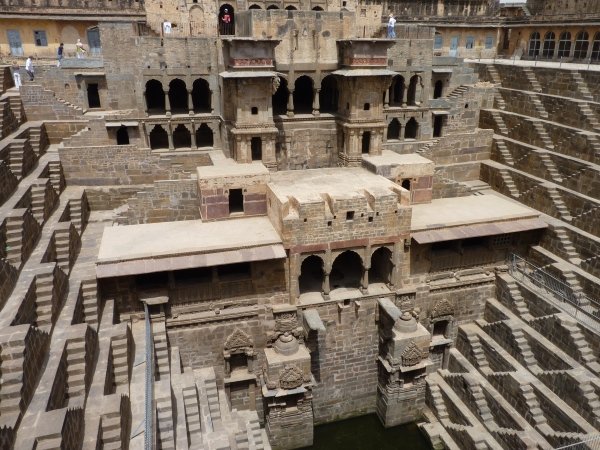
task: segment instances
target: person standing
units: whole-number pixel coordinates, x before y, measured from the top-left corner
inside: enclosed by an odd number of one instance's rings
[[[223,30],[221,34],[232,34],[230,30],[231,26],[231,16],[227,8],[225,8],[222,17],[222,28]]]
[[[64,44],[62,43],[61,42],[57,50],[57,67],[61,67],[62,60],[64,56]]]
[[[396,20],[391,12],[389,15],[389,17],[387,29],[387,37],[391,39],[396,37],[395,30],[395,26]]]
[[[21,81],[20,67],[16,64],[15,64],[12,69],[13,73],[13,77],[15,88],[19,89],[22,84]]]
[[[29,56],[26,61],[25,68],[26,71],[29,76],[29,80],[32,81],[34,80],[34,69],[33,65],[32,56]]]
[[[85,48],[84,50],[84,45],[81,41],[81,39],[77,39],[76,48],[76,57],[79,59],[83,58],[86,52]]]

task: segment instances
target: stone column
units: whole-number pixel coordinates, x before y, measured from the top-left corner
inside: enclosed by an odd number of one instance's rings
[[[194,113],[193,101],[192,96],[192,90],[188,90],[188,110],[190,115],[193,115]]]
[[[213,113],[214,111],[214,103],[213,92],[214,91],[210,90],[210,112]]]
[[[168,135],[168,140],[169,150],[173,150],[174,149],[173,136],[172,131],[172,127],[170,123],[169,122],[167,131]],[[171,112],[167,113],[170,114],[170,113]]]
[[[391,89],[387,89],[385,90],[384,99],[384,108],[388,108],[389,106],[389,96],[390,98],[389,91]]]
[[[293,95],[294,91],[288,91],[289,93],[287,107],[287,114],[289,117],[293,117],[294,115],[294,108]]]
[[[320,93],[320,89],[318,88],[313,90],[313,109],[312,114],[316,116],[320,114],[319,108],[320,110],[320,103],[319,105],[320,100],[319,97]]]
[[[369,266],[368,268],[365,264],[363,267],[363,273],[361,281],[361,287],[360,289],[363,294],[366,294],[368,290],[369,279],[368,275],[369,271]]]
[[[171,115],[171,110],[169,97],[168,92],[165,92],[165,105],[166,115],[169,116]]]
[[[392,289],[396,288],[401,276],[400,270],[401,270],[400,260],[402,241],[398,242],[395,242],[393,246],[392,261],[392,271],[390,279],[390,285]]]
[[[380,152],[376,150],[376,133],[375,131],[371,131],[370,139],[369,154],[373,155],[377,154],[381,153]]]
[[[143,94],[145,106],[145,108],[144,110],[147,116],[149,114],[148,103],[146,93],[146,91],[144,91]]]
[[[323,288],[323,294],[325,299],[329,299],[330,289],[330,270],[326,269],[325,269],[324,273]]]
[[[197,149],[196,134],[195,136],[196,128],[194,122],[192,122],[191,139],[191,147],[193,150]]]

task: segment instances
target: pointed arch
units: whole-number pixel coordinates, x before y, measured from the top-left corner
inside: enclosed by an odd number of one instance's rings
[[[363,271],[363,265],[361,257],[356,252],[348,250],[337,256],[333,263],[330,278],[331,289],[343,287],[350,288],[360,288]]]
[[[323,284],[325,276],[324,269],[324,262],[319,256],[311,255],[302,261],[299,279],[299,288],[300,294],[308,292],[321,292],[323,289]]]
[[[150,146],[151,149],[164,149],[169,148],[169,143],[168,134],[166,130],[162,126],[157,124],[153,128],[149,134]]]
[[[294,112],[300,114],[312,113],[313,97],[313,81],[308,75],[303,75],[296,79],[294,85],[293,102],[294,100]]]
[[[188,94],[185,82],[182,80],[177,78],[172,80],[169,84],[169,100],[171,112],[176,113],[188,113]]]
[[[150,79],[152,80],[147,81],[145,86],[145,90],[146,108],[149,114],[165,114],[165,93],[161,82],[155,79]]]
[[[175,148],[191,148],[191,134],[188,128],[183,124],[178,124],[173,133],[173,144]]]
[[[387,135],[387,139],[390,140],[396,140],[400,139],[401,128],[401,124],[397,118],[393,118],[390,122],[388,126]]]

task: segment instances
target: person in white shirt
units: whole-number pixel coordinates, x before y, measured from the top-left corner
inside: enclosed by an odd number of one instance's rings
[[[31,82],[32,81],[34,80],[34,70],[32,56],[29,56],[26,61],[25,68],[26,71],[29,76]]]
[[[22,84],[21,82],[21,78],[20,69],[18,65],[14,65],[16,66],[13,66],[13,75],[14,83],[16,88],[19,89]]]
[[[390,13],[388,22],[387,31],[388,38],[396,38],[395,30],[395,26],[396,20],[393,15],[394,14]]]

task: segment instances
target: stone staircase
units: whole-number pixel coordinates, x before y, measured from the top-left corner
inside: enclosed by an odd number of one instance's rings
[[[102,450],[119,450],[122,448],[121,435],[121,418],[120,411],[116,411],[101,416],[101,428]]]
[[[70,269],[71,264],[70,245],[70,228],[63,227],[65,228],[57,228],[54,233],[54,241],[56,256],[56,261],[59,266],[64,271],[68,273]]]
[[[188,438],[191,446],[195,446],[202,447],[202,441],[200,416],[197,391],[196,386],[195,385],[184,388],[182,392],[184,404],[187,427]]]
[[[567,260],[572,263],[578,265],[581,261],[580,256],[576,249],[572,244],[569,235],[565,229],[561,227],[554,227],[553,231],[557,238],[557,241],[562,248]]]
[[[549,149],[554,149],[554,144],[552,140],[548,134],[542,122],[538,120],[532,119],[530,121],[543,145],[544,148]]]
[[[83,233],[83,229],[82,225],[83,221],[82,212],[82,200],[78,199],[74,199],[69,202],[70,210],[70,214],[71,222],[74,224],[76,229],[80,234]]]
[[[570,222],[572,219],[570,212],[566,206],[557,188],[551,186],[547,186],[546,191],[552,202],[558,214],[560,219]]]
[[[35,277],[36,289],[36,312],[37,318],[36,325],[40,328],[45,328],[49,329],[52,327],[58,307],[55,303],[54,282],[54,271],[46,273],[40,274]]]
[[[456,88],[447,96],[448,98],[457,99],[460,97],[464,96],[467,92],[469,88],[465,85],[461,85]]]
[[[591,127],[595,132],[600,132],[600,122],[597,118],[595,114],[587,102],[578,102],[577,104],[580,111],[585,118],[585,120]]]
[[[170,372],[170,362],[168,344],[165,325],[164,321],[160,322],[152,322],[152,328],[154,344],[155,366],[155,374],[157,374],[159,380],[168,379]]]
[[[542,88],[535,75],[532,69],[528,67],[522,67],[522,71],[530,85],[532,91],[536,93],[540,93],[542,92]]]
[[[502,159],[502,163],[513,166],[516,164],[505,142],[501,139],[494,139],[495,145],[496,143],[496,148]]]
[[[84,322],[88,324],[93,328],[97,328],[99,315],[98,304],[98,290],[97,281],[95,280],[84,280],[81,285],[83,301],[83,310]]]
[[[25,147],[19,142],[9,142],[10,149],[9,158],[9,167],[12,173],[20,180],[26,175],[25,170]]]
[[[537,112],[537,116],[540,118],[544,119],[548,119],[549,116],[546,110],[538,96],[534,93],[531,93],[530,96],[531,102],[535,108]]]
[[[517,345],[525,366],[530,369],[538,364],[536,359],[522,330],[521,329],[512,330],[514,340]]]
[[[520,385],[520,393],[528,408],[529,414],[525,417],[531,425],[537,427],[547,424],[547,420],[543,412],[539,402],[533,388],[530,384],[526,383]]]
[[[508,294],[509,298],[505,299],[512,304],[512,310],[516,311],[520,317],[526,320],[526,318],[531,318],[530,312],[528,307],[522,295],[517,282],[511,281],[507,282]],[[511,304],[506,304],[510,308]]]
[[[111,343],[113,363],[114,381],[117,386],[129,386],[129,331],[126,323],[123,323],[125,330],[122,334],[113,337]]]
[[[156,399],[157,425],[157,450],[175,450],[173,423],[172,404],[171,396],[169,391],[169,395]]]
[[[23,236],[23,222],[22,217],[14,216],[9,216],[6,220],[6,260],[17,269],[20,269],[23,258],[22,252],[23,252],[22,246]]]
[[[594,98],[589,89],[585,81],[582,77],[580,73],[576,71],[570,71],[572,78],[575,82],[578,91],[582,98],[593,102]]]
[[[62,168],[60,161],[49,161],[49,178],[52,185],[56,192],[60,194],[64,190],[65,184]]]
[[[497,129],[497,133],[503,135],[503,136],[507,136],[509,135],[509,131],[503,119],[501,114],[496,110],[490,110],[492,116],[496,124]]]
[[[432,403],[428,405],[434,412],[439,421],[449,420],[449,414],[446,407],[439,385],[427,382],[427,389],[429,394],[426,398]]]
[[[515,198],[519,198],[521,195],[508,170],[506,169],[499,169],[499,173],[507,190],[509,191],[511,197]]]
[[[69,404],[76,399],[84,400],[86,392],[86,337],[84,333],[83,335],[70,340],[67,343],[67,395],[69,399]]]
[[[554,162],[547,152],[539,152],[538,155],[548,174],[554,183],[562,183],[563,179]]]
[[[578,357],[571,355],[577,359],[577,360],[597,373],[599,366],[599,364],[586,338],[581,331],[578,325],[570,318],[563,317],[559,319],[562,327],[568,331],[573,345],[577,349]]]
[[[22,403],[22,390],[24,378],[24,370],[25,344],[23,340],[10,341],[10,345],[3,345],[1,349],[2,357],[0,361],[0,373],[2,376],[2,383],[0,383],[0,417],[3,416],[17,415],[21,413]]]
[[[62,450],[64,449],[62,436],[56,433],[51,435],[42,437],[36,439],[36,443],[34,449],[37,450]]]

